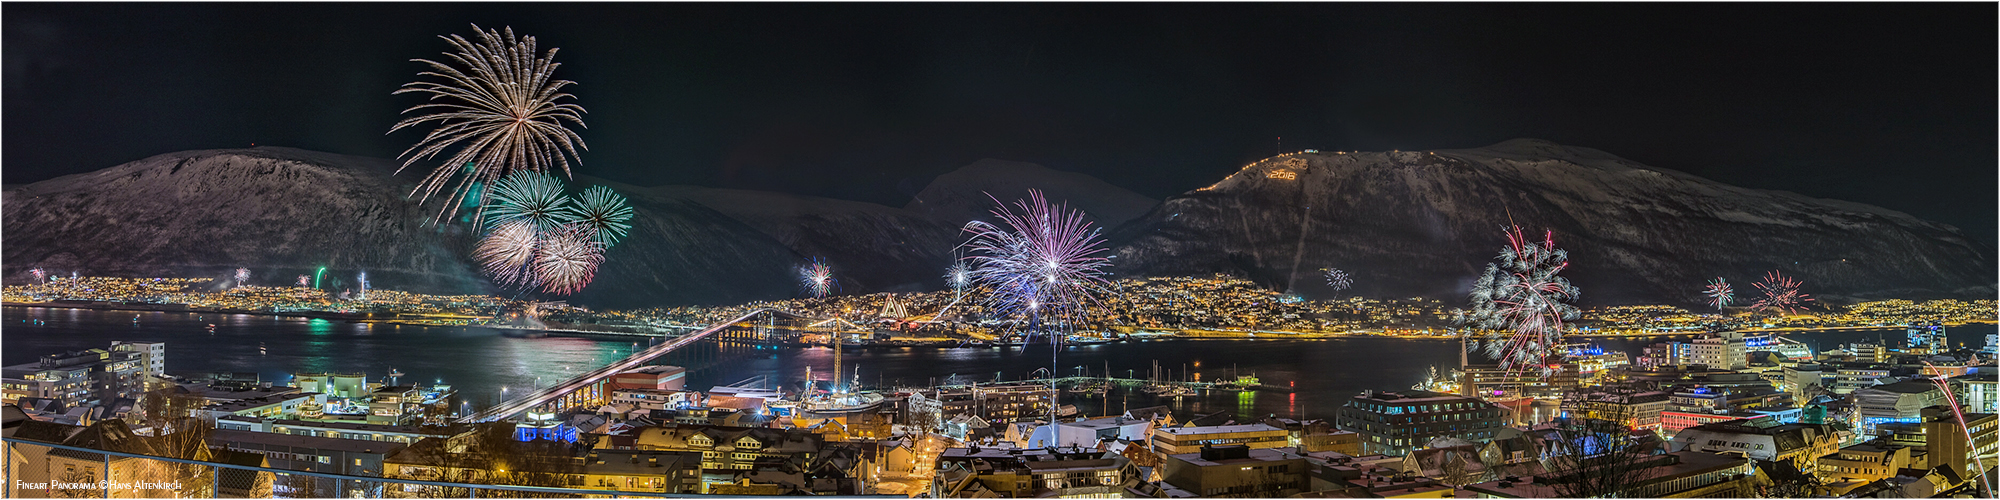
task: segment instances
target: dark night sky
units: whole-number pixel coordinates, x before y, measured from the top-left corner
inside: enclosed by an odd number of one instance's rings
[[[1211,183],[1247,162],[1285,149],[1372,150],[1474,147],[1523,136],[1579,145],[1737,185],[1864,202],[1959,226],[1989,246],[1996,240],[1996,106],[1996,4],[1469,5],[799,4],[4,4],[4,17],[4,183],[27,183],[179,150],[270,144],[390,158],[419,138],[418,132],[383,133],[420,97],[389,94],[423,68],[411,58],[435,58],[448,47],[435,35],[509,26],[554,48],[586,114],[584,173],[642,185],[689,184],[777,190],[900,205],[930,178],[985,156],[1085,172],[1158,198]]]

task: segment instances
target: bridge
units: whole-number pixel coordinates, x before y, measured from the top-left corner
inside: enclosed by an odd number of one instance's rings
[[[481,411],[458,419],[457,423],[477,423],[501,420],[532,410],[552,411],[570,409],[605,403],[610,397],[609,383],[614,376],[639,367],[661,356],[701,340],[762,335],[774,335],[775,320],[780,317],[792,319],[812,319],[776,309],[765,308],[752,311],[726,321],[719,322],[636,352],[626,358],[545,388],[534,390]],[[751,332],[723,333],[729,329],[748,322],[756,328]]]

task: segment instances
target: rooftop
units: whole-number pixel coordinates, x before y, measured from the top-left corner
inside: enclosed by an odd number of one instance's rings
[[[1283,432],[1283,430],[1266,424],[1256,423],[1250,424],[1197,427],[1165,427],[1157,431],[1177,435],[1188,435],[1207,434],[1253,432]]]
[[[1189,453],[1168,455],[1172,458],[1183,461],[1196,466],[1204,467],[1220,465],[1251,463],[1288,460],[1298,458],[1272,449],[1249,449],[1247,458],[1225,458],[1213,460],[1202,459],[1201,453]]]
[[[344,451],[354,453],[377,453],[385,455],[390,454],[406,445],[396,443],[377,441],[348,439],[226,429],[214,429],[208,439],[212,443],[250,443],[322,450]]]

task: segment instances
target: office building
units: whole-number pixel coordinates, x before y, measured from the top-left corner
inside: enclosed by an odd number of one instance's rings
[[[1412,390],[1400,392],[1365,392],[1354,397],[1338,410],[1336,428],[1359,434],[1364,452],[1400,456],[1413,449],[1425,446],[1433,439],[1448,437],[1474,442],[1490,440],[1503,425],[1502,409],[1481,399],[1427,391]]]

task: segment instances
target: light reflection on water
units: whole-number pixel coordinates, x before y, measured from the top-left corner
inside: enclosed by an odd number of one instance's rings
[[[504,386],[517,390],[539,383],[542,387],[614,361],[648,345],[647,340],[628,337],[523,337],[516,333],[486,328],[354,323],[293,317],[6,307],[0,313],[0,363],[31,363],[40,355],[59,351],[107,347],[114,340],[167,342],[169,373],[229,371],[258,373],[265,380],[283,383],[298,372],[364,372],[379,380],[393,367],[406,373],[403,382],[451,383],[476,407],[493,403]],[[1402,390],[1420,381],[1429,365],[1445,371],[1457,365],[1456,341],[1356,337],[1318,341],[1163,340],[1069,347],[1058,359],[1060,373],[1102,376],[1107,368],[1116,377],[1146,378],[1154,359],[1174,377],[1218,381],[1255,373],[1266,385],[1295,386],[1297,393],[1265,390],[1252,393],[1220,392],[1181,398],[1165,398],[1126,389],[1102,395],[1065,395],[1065,400],[1090,416],[1165,403],[1183,417],[1225,410],[1241,418],[1271,415],[1329,418],[1336,407],[1361,390]],[[843,352],[844,376],[853,380],[857,363],[862,385],[921,385],[956,375],[960,381],[1014,379],[1050,365],[1048,346],[1021,348],[930,349],[926,348],[850,349]],[[786,382],[795,391],[809,368],[821,387],[833,377],[832,349],[761,349],[734,347],[689,373],[689,387],[702,389],[764,375]],[[1827,349],[1841,343],[1875,339],[1876,332],[1834,332],[1800,335]],[[1950,342],[1978,345],[1992,325],[1951,328]],[[1604,348],[1634,352],[1658,339],[1601,341]],[[1900,345],[1900,330],[1886,335]],[[47,322],[39,327],[22,321],[37,319]],[[214,335],[205,330],[210,322],[218,326]]]

